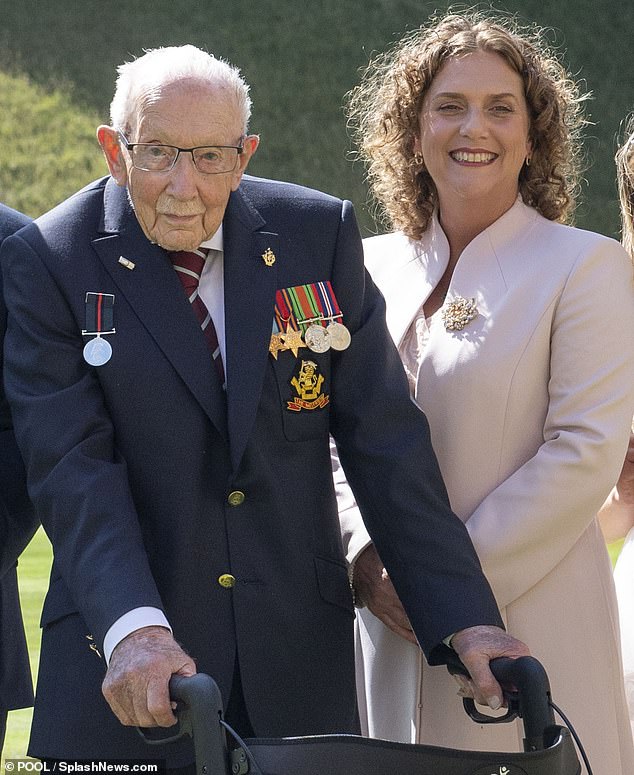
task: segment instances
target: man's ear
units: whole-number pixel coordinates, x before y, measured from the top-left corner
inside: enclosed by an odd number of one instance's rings
[[[97,130],[97,139],[103,151],[110,173],[112,177],[118,185],[124,187],[127,183],[127,169],[121,148],[118,132],[114,128],[104,125],[100,125]]]
[[[232,190],[236,190],[251,158],[255,153],[258,147],[260,139],[258,135],[247,135],[243,141],[243,151],[239,158],[239,164],[233,174],[232,186]]]

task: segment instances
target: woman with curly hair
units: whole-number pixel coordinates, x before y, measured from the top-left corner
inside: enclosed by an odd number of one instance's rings
[[[486,13],[450,14],[414,32],[369,65],[360,86],[351,94],[350,117],[375,197],[392,232],[365,240],[366,266],[386,299],[388,326],[399,349],[414,399],[426,414],[453,509],[466,524],[511,633],[524,640],[548,670],[555,700],[568,712],[589,753],[597,775],[634,773],[634,754],[620,667],[616,604],[610,564],[596,516],[622,465],[634,403],[634,299],[631,260],[615,240],[564,225],[573,211],[578,180],[582,95],[536,30],[521,30],[512,22]],[[358,698],[365,731],[375,737],[476,749],[516,749],[522,730],[516,723],[484,728],[468,720],[455,696],[456,686],[446,672],[425,664],[379,557],[371,545],[335,460],[342,527],[356,598],[367,606],[358,610]]]
[[[622,654],[626,691],[632,727],[634,731],[634,433],[632,433],[620,476],[599,514],[602,528],[608,543],[626,537],[615,567],[615,578],[620,619]],[[622,233],[622,244],[634,260],[634,114],[626,125],[625,138],[616,155],[617,175],[621,209]]]

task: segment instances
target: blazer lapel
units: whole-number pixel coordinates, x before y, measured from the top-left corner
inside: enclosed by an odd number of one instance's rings
[[[278,268],[284,257],[280,253],[278,234],[260,230],[266,224],[240,187],[231,197],[224,222],[224,274],[227,390],[229,439],[232,465],[237,470],[253,425],[260,400],[264,375],[268,362],[277,284]],[[269,249],[276,260],[267,264],[263,257]]]
[[[113,280],[136,314],[222,435],[227,438],[227,425],[224,395],[205,340],[165,250],[149,242],[143,233],[127,200],[126,192],[109,180],[105,190],[103,230],[107,235],[94,239],[93,245]],[[120,256],[134,263],[134,270],[130,271],[119,262]]]

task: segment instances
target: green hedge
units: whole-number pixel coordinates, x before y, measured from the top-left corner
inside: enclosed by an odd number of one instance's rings
[[[364,207],[366,199],[362,169],[348,160],[350,147],[341,106],[344,93],[356,83],[359,69],[374,51],[381,50],[446,3],[405,0],[323,0],[318,4],[303,0],[155,0],[151,2],[112,0],[43,3],[38,0],[23,0],[19,3],[3,3],[0,37],[0,69],[17,79],[3,81],[2,104],[8,111],[1,124],[0,197],[35,216],[103,170],[94,138],[94,124],[106,120],[117,64],[149,47],[192,42],[227,58],[242,69],[251,86],[255,105],[252,129],[261,135],[263,141],[251,167],[255,174],[299,181],[353,200],[366,230],[373,227]],[[554,4],[537,0],[509,0],[496,6],[518,14],[523,20],[554,28],[551,37],[563,51],[571,69],[585,79],[595,96],[589,107],[594,126],[588,128],[587,152],[591,165],[578,219],[579,225],[617,235],[618,221],[612,157],[620,120],[634,105],[634,70],[631,65],[634,4],[593,0],[559,0]]]

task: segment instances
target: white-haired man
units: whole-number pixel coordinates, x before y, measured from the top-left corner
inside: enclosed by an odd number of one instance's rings
[[[290,184],[242,177],[259,141],[248,130],[249,90],[235,69],[190,46],[152,51],[120,68],[110,125],[97,130],[112,175],[76,194],[5,245],[6,295],[10,316],[7,344],[7,386],[33,495],[54,548],[55,562],[44,610],[42,652],[30,753],[45,758],[144,758],[152,753],[130,727],[173,724],[167,688],[169,676],[202,670],[215,676],[227,701],[226,718],[243,734],[288,735],[356,730],[352,629],[354,609],[340,541],[329,454],[331,434],[375,542],[410,615],[414,631],[429,658],[436,661],[450,633],[486,698],[500,691],[488,670],[489,656],[526,653],[525,647],[502,632],[496,607],[462,523],[450,511],[423,417],[410,400],[402,368],[386,331],[382,299],[364,274],[361,247],[351,204]],[[191,763],[191,744],[179,741],[153,753],[177,768]],[[314,373],[310,391],[301,384],[302,364],[309,357]]]

